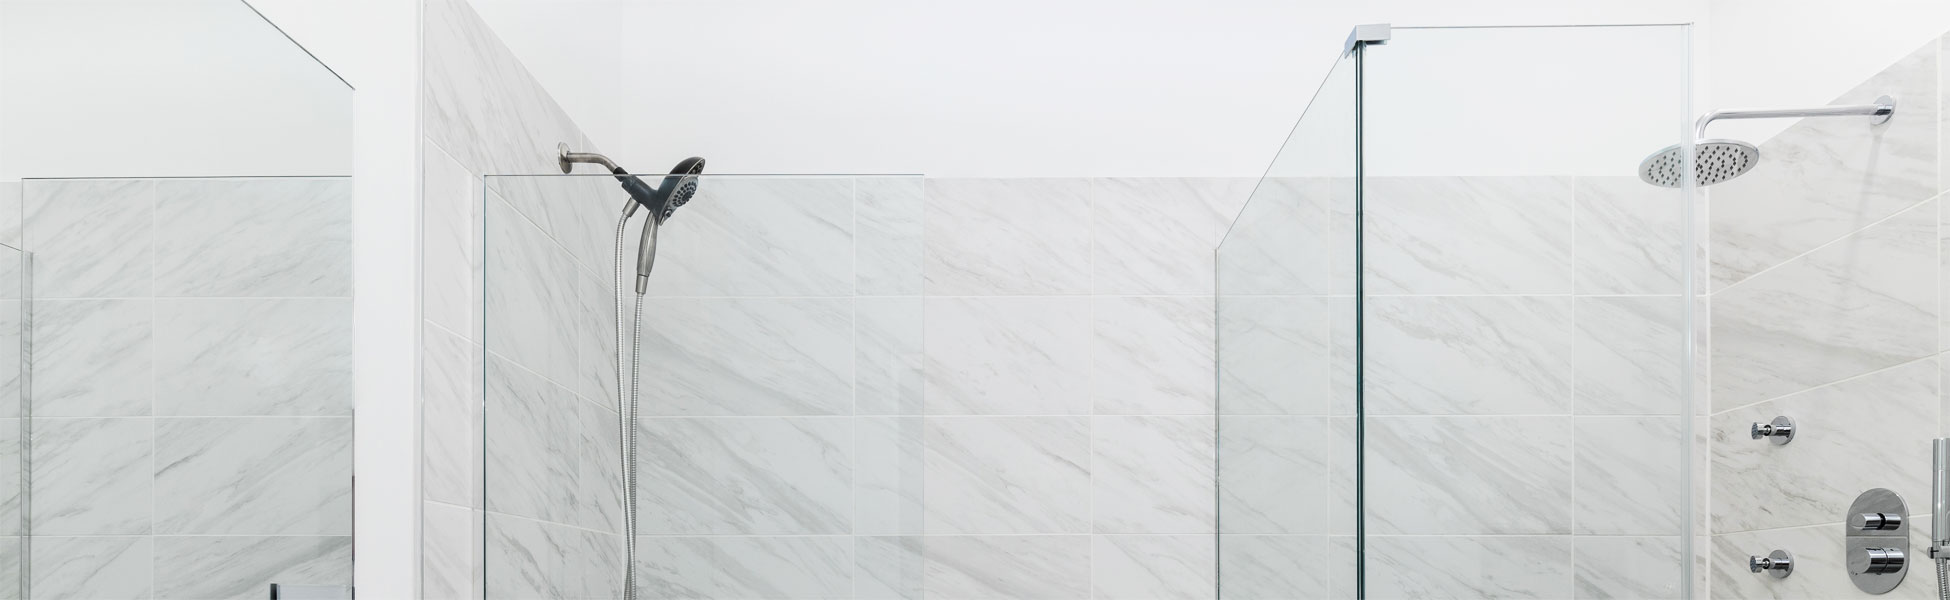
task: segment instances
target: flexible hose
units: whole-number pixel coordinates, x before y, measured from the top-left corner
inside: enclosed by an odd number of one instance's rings
[[[635,509],[636,483],[636,472],[634,412],[637,392],[637,353],[640,347],[634,345],[627,356],[621,355],[624,339],[623,326],[624,246],[628,221],[634,205],[633,199],[618,221],[615,238],[615,286],[613,290],[613,306],[616,319],[615,331],[618,360],[616,372],[619,443],[619,468],[621,472],[621,505],[624,534],[624,552],[622,592],[624,600],[636,600],[636,545],[637,517]],[[640,331],[632,319],[632,337],[640,340]],[[636,315],[640,318],[642,304],[640,296],[636,304]],[[625,379],[623,365],[626,361],[629,365],[629,377]]]
[[[1950,600],[1950,572],[1946,571],[1946,563],[1949,562],[1944,559],[1935,559],[1936,568],[1939,600]]]

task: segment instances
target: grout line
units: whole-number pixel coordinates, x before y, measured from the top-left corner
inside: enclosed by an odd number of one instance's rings
[[[1828,382],[1807,387],[1788,393],[1732,407],[1722,410],[1710,412],[1709,417],[1716,417],[1734,412],[1828,388],[1905,367],[1926,360],[1934,360],[1943,353],[1933,353],[1926,356],[1908,359],[1899,363]]]
[[[1932,196],[1903,206],[1890,214],[1842,234],[1805,251],[1783,259],[1768,267],[1750,274],[1736,282],[1719,287],[1710,291],[1712,295],[1722,294],[1758,279],[1763,275],[1780,269],[1792,264],[1798,264],[1802,259],[1833,246],[1839,245],[1854,238],[1858,234],[1905,215],[1922,205],[1941,198],[1950,197],[1950,193],[1935,192]],[[1711,281],[1711,274],[1709,269],[1707,280]]]

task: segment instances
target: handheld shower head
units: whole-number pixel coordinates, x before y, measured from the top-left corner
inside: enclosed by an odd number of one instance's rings
[[[698,180],[706,161],[700,157],[690,157],[678,163],[654,191],[648,202],[633,191],[632,195],[639,202],[653,211],[645,222],[639,248],[636,289],[638,296],[647,293],[648,280],[654,264],[658,229],[678,208],[686,204],[694,197],[698,187]]]

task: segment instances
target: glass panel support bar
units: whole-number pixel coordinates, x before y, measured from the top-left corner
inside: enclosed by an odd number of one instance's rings
[[[1365,24],[1354,26],[1344,44],[1343,54],[1350,52],[1359,44],[1365,43],[1372,44],[1386,44],[1391,38],[1391,25],[1387,23],[1378,23],[1376,24]]]

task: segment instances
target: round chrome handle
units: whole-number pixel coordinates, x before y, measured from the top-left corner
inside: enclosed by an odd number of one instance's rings
[[[1905,553],[1901,549],[1869,547],[1851,554],[1848,559],[1848,566],[1851,574],[1871,574],[1894,573],[1902,570],[1906,559]]]
[[[1849,518],[1849,528],[1859,531],[1891,531],[1900,529],[1903,522],[1902,514],[1882,513],[1857,513]]]
[[[1795,435],[1795,427],[1792,419],[1785,416],[1778,416],[1768,423],[1753,423],[1750,430],[1751,439],[1767,439],[1775,445],[1783,445],[1792,441]]]

